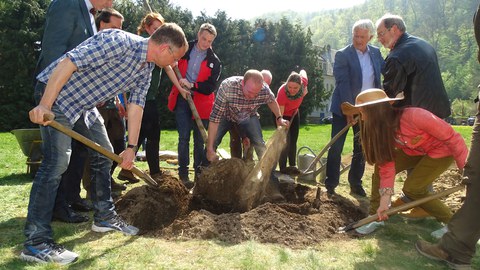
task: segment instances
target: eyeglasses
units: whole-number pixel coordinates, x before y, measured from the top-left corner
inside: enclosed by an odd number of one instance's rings
[[[173,57],[175,62],[178,62],[179,60],[180,59],[176,59],[173,51],[171,47],[170,46],[168,47],[169,51]]]
[[[391,28],[387,28],[389,29],[386,29],[382,31],[377,33],[377,38],[382,38],[385,34],[391,30]]]

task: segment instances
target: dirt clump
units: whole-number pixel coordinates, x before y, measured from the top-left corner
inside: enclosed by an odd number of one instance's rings
[[[176,219],[189,213],[189,206],[192,196],[178,178],[165,171],[162,175],[155,178],[156,182],[160,185],[156,187],[145,185],[134,188],[120,198],[116,203],[117,211],[129,222],[140,229],[141,233],[146,233],[157,230],[169,225]]]

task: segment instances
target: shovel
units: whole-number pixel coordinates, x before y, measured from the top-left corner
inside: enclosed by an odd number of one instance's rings
[[[438,193],[436,193],[418,200],[412,201],[404,204],[397,207],[391,208],[385,211],[385,214],[389,215],[393,215],[403,211],[405,211],[425,203],[429,201],[443,197],[455,192],[462,190],[465,186],[462,184],[457,186],[450,188]],[[377,214],[371,215],[365,218],[347,225],[347,226],[338,228],[338,232],[341,233],[346,232],[359,227],[370,223],[374,221],[378,220],[378,216]]]
[[[187,95],[186,99],[198,128],[205,144],[207,144],[207,139],[208,139],[206,130],[200,117],[193,101],[191,95]],[[223,149],[217,149],[217,153],[223,158],[230,158],[230,155]],[[178,79],[182,79],[183,78],[177,65],[173,69]],[[184,90],[191,91],[189,90],[184,88]]]
[[[80,142],[99,153],[120,164],[122,163],[123,159],[119,156],[109,151],[98,144],[78,133],[64,126],[58,122],[54,120],[54,116],[51,114],[44,114],[44,121],[52,121],[48,125],[52,127],[74,139]],[[131,170],[134,174],[138,176],[148,184],[154,187],[158,186],[157,182],[150,176],[134,166]]]
[[[315,165],[320,159],[328,150],[338,139],[341,136],[352,126],[353,126],[353,123],[348,123],[345,127],[334,136],[320,152],[310,164],[304,172],[302,172],[302,175],[306,175],[309,174],[314,173],[316,172],[311,169],[313,169]],[[321,193],[321,189],[320,184],[317,184],[317,187],[316,196],[312,204],[312,207],[318,209],[320,206],[321,201],[320,199]],[[354,123],[358,122],[359,116],[356,116],[354,119]]]

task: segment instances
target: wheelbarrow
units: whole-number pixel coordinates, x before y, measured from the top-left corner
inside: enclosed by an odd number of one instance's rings
[[[41,163],[43,157],[41,149],[42,140],[39,128],[34,128],[30,129],[16,129],[10,132],[15,136],[18,143],[23,153],[27,158],[26,165],[27,163],[27,172],[33,177],[36,173]]]
[[[300,174],[297,179],[304,182],[316,184],[317,176],[320,175],[320,182],[324,182],[326,175],[326,163],[327,159],[322,157],[316,161],[312,169],[308,173]],[[316,156],[313,150],[307,146],[303,146],[298,149],[297,154],[297,159],[298,169],[302,172],[306,171],[312,163],[316,160]],[[301,154],[302,150],[308,150],[308,153]]]
[[[303,172],[307,170],[312,162],[315,162],[316,162],[313,169],[299,175],[297,180],[303,181],[308,183],[315,182],[314,185],[317,181],[317,176],[320,175],[319,182],[324,184],[326,176],[326,166],[327,158],[322,157],[316,161],[315,161],[316,157],[312,149],[306,146],[302,146],[297,152],[297,162],[299,170]],[[340,163],[340,175],[349,170],[352,164],[348,164]],[[300,150],[307,149],[310,153],[300,155]]]

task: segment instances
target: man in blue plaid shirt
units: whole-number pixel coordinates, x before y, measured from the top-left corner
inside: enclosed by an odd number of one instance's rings
[[[209,119],[208,137],[207,144],[207,160],[213,161],[218,159],[215,150],[220,143],[223,137],[231,127],[233,123],[238,124],[239,132],[248,139],[250,143],[254,148],[259,159],[262,157],[266,147],[263,139],[261,127],[259,119],[257,115],[257,109],[262,105],[266,103],[275,116],[277,125],[282,125],[286,126],[289,122],[283,119],[277,102],[274,95],[267,84],[264,81],[262,73],[257,70],[248,70],[244,76],[234,76],[226,79],[222,82],[217,91],[213,109]]]
[[[176,24],[166,23],[149,38],[145,38],[116,29],[101,31],[61,57],[38,75],[37,79],[46,84],[40,103],[29,114],[31,121],[40,125],[43,144],[43,161],[34,179],[30,195],[27,218],[24,232],[26,236],[25,247],[20,256],[24,260],[41,262],[52,261],[65,264],[75,261],[79,255],[55,243],[52,236],[51,220],[55,198],[62,173],[67,169],[71,147],[71,138],[48,126],[48,122],[44,121],[44,115],[54,113],[56,121],[74,130],[112,152],[112,146],[109,141],[103,121],[95,106],[125,91],[130,91],[128,113],[129,147],[119,155],[124,159],[120,166],[124,169],[131,170],[133,164],[146,94],[149,86],[154,65],[167,68],[183,56],[188,48],[188,44],[182,29]],[[92,198],[95,210],[92,230],[96,232],[119,231],[129,235],[136,235],[139,228],[129,225],[117,215],[111,196],[110,183],[110,168],[113,162],[104,156],[89,149],[92,177]]]

